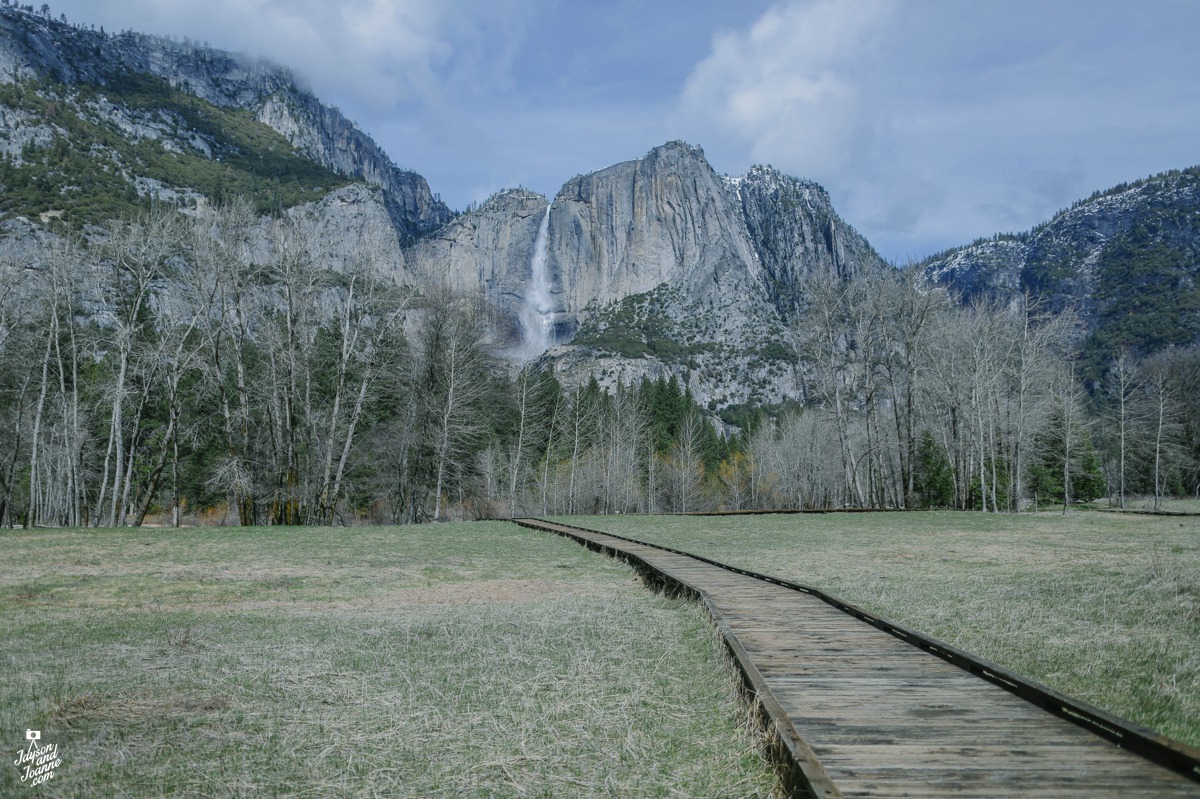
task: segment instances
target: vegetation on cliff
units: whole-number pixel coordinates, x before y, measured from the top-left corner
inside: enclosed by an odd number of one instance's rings
[[[0,211],[36,219],[44,213],[73,226],[98,224],[146,209],[152,202],[199,196],[218,204],[239,196],[249,198],[259,213],[270,213],[318,199],[331,190],[350,182],[297,153],[283,137],[259,121],[249,111],[217,106],[171,87],[165,80],[141,73],[112,79],[105,88],[87,84],[68,85],[47,80],[0,84],[0,111],[19,122],[7,126],[4,136],[10,143],[23,138],[24,145],[7,148],[0,162]]]

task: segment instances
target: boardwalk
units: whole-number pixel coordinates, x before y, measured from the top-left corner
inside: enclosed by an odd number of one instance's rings
[[[522,524],[571,536],[585,544],[618,553],[698,595],[706,604],[762,702],[776,736],[794,766],[792,774],[804,797],[1041,797],[1093,799],[1108,797],[1200,797],[1200,783],[1131,753],[984,680],[845,613],[819,598],[679,554],[599,533],[523,519]],[[1177,746],[1188,758],[1196,753]]]

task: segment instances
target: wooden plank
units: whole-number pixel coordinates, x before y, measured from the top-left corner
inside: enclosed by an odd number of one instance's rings
[[[802,738],[796,756],[820,762],[800,764],[818,780],[831,781],[816,793],[821,796],[922,797],[1110,797],[1151,796],[1200,798],[1199,783],[1137,756],[958,667],[842,611],[817,596],[743,575],[687,556],[610,536],[556,525],[538,525],[634,558],[665,579],[675,581],[702,597],[750,681],[774,715],[771,723]]]

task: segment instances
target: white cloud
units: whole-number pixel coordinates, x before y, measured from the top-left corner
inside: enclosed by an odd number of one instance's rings
[[[730,172],[761,161],[826,185],[839,212],[892,257],[915,256],[1001,230],[1024,230],[1094,190],[1195,161],[1194,133],[1199,112],[1190,76],[1200,64],[1190,32],[1200,20],[1200,5],[1163,0],[1136,7],[1115,0],[1046,4],[1028,0],[971,4],[931,0],[885,3],[880,0],[789,0],[774,5],[747,27],[715,35],[709,53],[695,65],[678,100],[680,125]]]
[[[695,67],[687,81],[681,101],[681,114],[695,125],[712,125],[747,148],[752,159],[772,162],[782,168],[817,177],[834,173],[861,156],[870,139],[871,125],[858,74],[873,48],[892,6],[880,0],[862,0],[854,3],[822,0],[815,2],[792,2],[773,6],[745,31],[725,31],[714,37],[711,53]]]
[[[64,0],[56,4],[73,20],[103,21],[110,30],[127,28],[164,35],[187,35],[218,47],[269,58],[298,72],[325,100],[379,115],[404,104],[435,104],[460,64],[504,50],[499,46],[480,46],[493,31],[502,31],[512,8],[525,0],[481,4],[478,13],[463,13],[435,0],[209,0],[203,3],[174,0],[97,0]],[[503,79],[504,69],[479,69],[482,81]]]

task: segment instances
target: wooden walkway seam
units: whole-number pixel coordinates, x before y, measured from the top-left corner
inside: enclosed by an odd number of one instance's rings
[[[513,520],[523,526],[570,537],[583,545],[628,560],[648,578],[694,597],[705,605],[757,702],[790,796],[802,797],[1057,797],[1200,797],[1200,750],[1151,732],[928,637],[806,587],[672,549],[586,529],[537,520]]]

